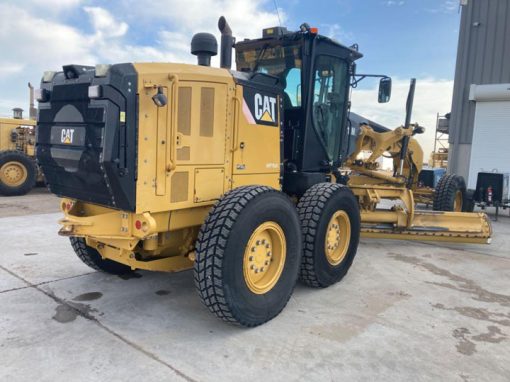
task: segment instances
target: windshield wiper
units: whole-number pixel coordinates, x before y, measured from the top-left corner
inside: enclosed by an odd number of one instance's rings
[[[253,69],[254,74],[256,72],[259,66],[261,60],[264,54],[269,46],[270,45],[266,43],[261,50],[256,59],[254,68]]]

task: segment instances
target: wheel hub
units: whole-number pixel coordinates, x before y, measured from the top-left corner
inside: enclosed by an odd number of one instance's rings
[[[331,218],[326,231],[325,244],[325,251],[328,262],[332,265],[338,265],[344,258],[348,250],[350,241],[351,229],[349,217],[345,211],[337,211]]]
[[[453,210],[457,212],[461,212],[462,210],[463,199],[462,197],[462,193],[460,190],[456,192],[454,202],[454,208]]]
[[[260,294],[266,293],[273,288],[282,273],[286,254],[286,243],[284,234],[282,229],[276,222],[265,222],[258,227],[253,233],[250,238],[245,249],[243,264],[243,272],[246,283],[248,287],[253,293]]]
[[[5,184],[11,187],[16,187],[24,183],[28,175],[26,167],[22,164],[18,162],[12,161],[8,162],[1,166],[0,171],[0,180]]]

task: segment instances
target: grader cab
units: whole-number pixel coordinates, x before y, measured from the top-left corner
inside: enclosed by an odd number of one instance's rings
[[[356,47],[346,47],[322,35],[304,23],[296,33],[281,27],[264,29],[262,38],[236,42],[224,17],[217,23],[222,34],[220,68],[210,67],[211,56],[217,54],[217,42],[213,35],[200,33],[192,38],[191,52],[198,56],[198,65],[166,63],[143,63],[89,66],[67,65],[59,72],[45,72],[39,94],[37,157],[51,191],[62,197],[61,235],[68,236],[77,255],[92,268],[115,274],[129,273],[137,269],[173,272],[193,268],[196,287],[203,302],[215,315],[226,321],[246,326],[256,326],[273,318],[285,307],[298,277],[312,287],[328,287],[345,276],[355,257],[364,218],[383,216],[375,214],[375,207],[360,190],[375,198],[384,196],[379,189],[372,192],[363,181],[341,184],[345,179],[338,169],[346,162],[349,150],[348,137],[349,88],[356,78],[355,61],[361,57]],[[391,80],[382,75],[379,101],[389,100]],[[467,238],[477,237],[477,242],[486,242],[490,236],[490,227],[483,233],[464,232]],[[405,229],[399,221],[383,220],[397,230]],[[412,191],[400,180],[395,187],[411,195]],[[405,221],[414,224],[412,201]],[[230,69],[234,46],[237,70]]]

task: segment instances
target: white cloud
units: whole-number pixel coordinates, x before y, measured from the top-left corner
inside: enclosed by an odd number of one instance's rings
[[[233,30],[235,35],[238,39],[251,38],[255,36],[260,36],[263,28],[278,25],[279,21],[273,4],[268,0],[238,0],[234,1],[228,0],[189,0],[185,1],[179,0],[167,0],[162,7],[161,0],[124,0],[119,3],[119,8],[131,10],[130,14],[133,22],[142,20],[148,24],[157,20],[163,20],[173,27],[173,31],[186,33],[188,43],[191,39],[191,34],[198,32],[209,32],[218,35],[217,20],[222,15],[226,17]],[[287,15],[280,10],[280,17],[284,23]],[[267,4],[271,11],[266,11],[262,8]]]
[[[128,24],[124,22],[120,22],[113,17],[110,12],[103,8],[97,7],[83,7],[84,11],[89,15],[91,19],[91,23],[95,30],[97,39],[103,38],[120,37],[125,35],[128,29]]]
[[[425,154],[424,158],[426,162],[430,153],[433,149],[437,113],[443,115],[450,112],[453,89],[453,81],[449,80],[439,80],[431,78],[417,79],[412,118],[412,123],[416,122],[425,127],[426,129],[425,133],[416,137],[424,149]],[[354,89],[352,95],[352,111],[362,115],[366,118],[372,120],[392,129],[399,126],[403,125],[405,120],[405,108],[409,85],[409,80],[404,80],[396,78],[393,81],[391,101],[385,104],[377,104],[377,85],[369,89]]]
[[[37,16],[11,2],[0,3],[0,45],[2,49],[2,55],[0,55],[0,115],[11,115],[10,109],[18,106],[28,110],[28,91],[26,87],[27,82],[38,83],[44,70],[60,68],[64,64],[78,62],[88,64],[94,63],[95,57],[90,48],[89,39],[73,27],[58,22],[49,17],[45,18]]]
[[[460,10],[460,1],[458,0],[442,0],[442,1],[437,7],[431,8],[427,8],[426,10],[431,13],[447,13],[445,14],[459,12]]]
[[[24,66],[23,64],[6,62],[2,62],[1,64],[0,62],[0,78],[8,76],[16,73],[20,73],[23,70]]]
[[[402,6],[406,3],[405,2],[404,0],[387,0],[383,2],[384,5],[389,6]]]
[[[0,44],[3,53],[0,57],[0,115],[10,115],[11,107],[20,106],[28,110],[26,82],[37,85],[44,70],[57,70],[65,64],[75,63],[91,65],[97,63],[156,61],[196,62],[196,58],[190,54],[189,44],[194,33],[203,31],[214,33],[218,39],[217,18],[224,14],[238,39],[260,36],[264,27],[278,25],[278,18],[269,0],[192,0],[186,1],[170,0],[163,3],[159,0],[119,0],[115,2],[101,3],[84,0],[0,0]],[[130,35],[130,26],[151,31],[154,39],[149,45],[137,43],[136,36]],[[91,28],[92,32],[86,32],[69,21],[84,15]],[[279,10],[283,22],[287,16]],[[218,65],[218,57],[213,59],[213,65]],[[89,4],[105,4],[101,8]],[[267,6],[271,11],[263,10]]]
[[[349,45],[353,42],[354,38],[353,34],[344,30],[339,24],[335,23],[333,24],[320,24],[320,28],[319,32],[322,34],[340,42],[345,45]]]

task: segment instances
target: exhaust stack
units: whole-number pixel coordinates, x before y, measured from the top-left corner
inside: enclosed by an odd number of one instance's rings
[[[29,111],[29,118],[33,120],[36,120],[37,118],[37,109],[35,108],[34,95],[34,89],[33,85],[29,82],[28,84],[30,96],[29,94],[29,106],[30,104]]]
[[[232,65],[232,49],[235,43],[235,37],[232,36],[232,31],[226,20],[224,16],[220,16],[218,23],[218,27],[221,33],[220,63],[220,67],[223,68],[230,69]]]

